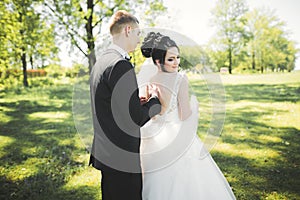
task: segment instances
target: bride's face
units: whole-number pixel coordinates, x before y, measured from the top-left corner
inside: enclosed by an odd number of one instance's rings
[[[166,54],[164,66],[165,71],[172,73],[173,72],[177,72],[178,70],[179,65],[180,63],[180,59],[179,52],[177,48],[178,47],[172,47],[168,49]]]

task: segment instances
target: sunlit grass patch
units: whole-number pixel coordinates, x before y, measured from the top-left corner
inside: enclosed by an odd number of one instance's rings
[[[8,146],[12,144],[15,140],[13,137],[5,136],[1,136],[0,134],[0,158],[7,154],[7,152],[5,150],[6,146]]]
[[[38,130],[35,130],[33,133],[37,135],[41,135],[46,134],[44,135],[51,134],[52,134],[56,132],[58,130],[52,129],[53,130],[49,129],[42,129]]]
[[[12,121],[12,117],[4,113],[11,112],[15,111],[14,110],[13,108],[6,107],[3,99],[0,99],[0,124],[6,123],[10,121],[11,119]]]
[[[0,145],[0,149],[4,149],[7,145],[9,145],[16,140],[12,137],[6,136],[1,136],[0,134],[0,142],[1,140]]]
[[[70,117],[70,113],[66,112],[58,111],[60,112],[35,112],[31,114],[28,115],[29,119],[42,119],[44,120],[43,123],[48,123],[59,122],[63,122],[66,118]]]
[[[294,127],[300,129],[300,103],[295,103],[283,102],[281,103],[276,103],[264,104],[265,108],[271,111],[270,114],[264,115],[263,114],[259,120],[259,121],[264,122],[266,122],[272,126],[277,127]]]
[[[285,196],[289,195],[287,194],[279,194],[278,192],[274,191],[271,192],[267,194],[265,194],[265,200],[291,200]]]
[[[257,138],[258,140],[264,143],[279,143],[283,142],[282,138],[278,137],[279,136],[265,135],[258,135]]]
[[[29,158],[20,164],[11,164],[14,166],[11,166],[9,170],[6,173],[6,177],[8,180],[15,181],[19,181],[34,175],[38,173],[40,164],[44,161],[38,158]]]
[[[100,171],[92,168],[91,167],[88,171],[85,167],[84,169],[86,170],[83,170],[77,173],[73,176],[70,179],[64,186],[64,188],[69,189],[74,189],[78,187],[85,186],[92,186],[99,185],[99,189],[100,189],[100,185],[101,175]]]
[[[246,144],[248,143],[237,144],[219,143],[221,144],[217,144],[213,150],[213,152],[218,152],[224,154],[224,155],[233,156],[243,157],[250,160],[252,159],[252,160],[256,159],[259,160],[263,160],[267,158],[270,159],[276,158],[280,157],[279,153],[271,149],[264,148],[258,149],[260,148],[254,148],[248,145]]]

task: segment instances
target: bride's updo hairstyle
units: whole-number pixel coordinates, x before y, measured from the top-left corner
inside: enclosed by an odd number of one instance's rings
[[[165,61],[165,57],[168,49],[172,47],[176,47],[178,50],[179,52],[179,49],[176,43],[167,36],[165,36],[161,34],[158,32],[157,33],[153,32],[149,32],[145,38],[141,46],[141,51],[144,57],[148,58],[152,57],[152,59],[155,65],[156,65],[156,60],[159,60],[160,64],[163,65],[164,65]]]

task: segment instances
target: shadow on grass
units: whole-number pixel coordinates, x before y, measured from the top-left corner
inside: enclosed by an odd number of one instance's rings
[[[233,136],[229,133],[225,133],[221,138],[222,143],[237,145],[245,148],[237,149],[235,150],[241,152],[233,154],[215,151],[212,154],[214,158],[224,172],[233,180],[231,183],[238,198],[236,199],[264,199],[273,192],[283,195],[287,199],[296,199],[300,197],[300,192],[299,188],[300,182],[299,178],[300,174],[299,168],[300,164],[299,148],[300,140],[300,130],[293,128],[279,127],[270,129],[269,125],[259,124],[260,133],[250,131],[249,137],[241,137]],[[278,142],[267,141],[259,138],[258,135],[266,135],[272,137],[276,137],[282,140]],[[254,150],[253,155],[249,157],[247,151],[251,151],[252,148]],[[277,154],[278,156],[269,155],[269,152]],[[260,155],[255,155],[258,151]]]
[[[0,179],[2,185],[0,195],[1,199],[14,199],[47,200],[52,200],[56,199],[61,200],[67,200],[71,199],[78,200],[83,200],[100,199],[94,197],[100,197],[99,188],[98,186],[79,186],[72,189],[67,189],[61,188],[62,184],[57,184],[57,182],[49,178],[48,175],[41,172],[34,176],[32,176],[21,181],[15,181],[7,180],[6,176],[1,176]]]
[[[95,199],[100,196],[99,186],[91,185],[65,187],[71,177],[81,173],[87,163],[78,160],[78,156],[86,153],[83,147],[78,146],[78,136],[74,127],[71,110],[72,96],[72,87],[60,87],[52,86],[41,91],[37,89],[31,89],[24,91],[17,90],[17,94],[0,92],[0,97],[6,99],[0,102],[0,109],[4,114],[0,116],[0,136],[1,140],[0,147],[0,199],[50,199]],[[274,111],[279,114],[287,112],[278,108],[271,109],[264,107],[264,103],[278,103],[282,102],[299,103],[300,93],[299,84],[266,85],[256,84],[246,85],[225,85],[227,100],[231,105],[245,101],[262,104],[255,109],[247,105],[233,108],[227,107],[226,119],[223,134],[220,139],[221,143],[229,144],[242,153],[233,154],[225,151],[213,151],[212,155],[228,179],[238,199],[265,199],[274,192],[278,193],[278,199],[296,199],[300,197],[299,191],[300,179],[299,168],[300,130],[294,127],[272,126],[266,121],[262,122],[260,119],[262,115],[271,115]],[[209,111],[210,94],[205,85],[198,85],[195,81],[193,89],[205,111],[207,105]],[[203,114],[200,130],[206,129],[209,121],[209,114]],[[263,155],[244,156],[243,150],[256,150]],[[275,152],[276,156],[269,155],[263,152]],[[237,134],[242,131],[246,133],[245,137]],[[279,140],[268,140],[267,137],[275,137]],[[30,95],[37,97],[31,99]]]
[[[232,101],[249,100],[257,102],[270,102],[268,103],[275,102],[299,102],[300,100],[300,85],[298,84],[274,84],[270,85],[260,84],[245,84],[241,85],[226,85],[225,88],[226,88],[227,98]]]
[[[64,187],[71,177],[87,168],[87,161],[78,161],[78,156],[86,154],[84,147],[79,145],[80,141],[75,129],[71,111],[72,95],[72,88],[65,86],[53,86],[40,93],[39,90],[29,89],[22,92],[18,91],[19,95],[12,92],[3,96],[6,100],[0,102],[0,106],[4,111],[4,117],[9,118],[8,122],[0,122],[0,138],[8,141],[0,144],[0,199],[86,199],[94,199],[100,192],[100,188],[94,186],[75,186],[67,189]],[[35,96],[35,98],[30,99],[30,95]]]
[[[299,153],[300,149],[300,130],[290,125],[284,126],[271,124],[264,116],[272,116],[275,112],[277,116],[286,116],[287,109],[285,109],[285,105],[294,106],[299,105],[300,99],[300,83],[296,84],[278,84],[270,85],[256,84],[234,85],[225,85],[227,102],[226,109],[226,117],[224,127],[221,138],[219,140],[220,147],[217,146],[212,152],[213,157],[229,181],[238,200],[239,199],[255,200],[262,199],[300,199],[300,157]],[[209,104],[209,92],[205,85],[197,85],[196,83],[192,86],[201,104]],[[200,127],[200,132],[204,130],[203,125],[209,123],[207,116]],[[280,104],[282,107],[272,107],[272,103]],[[210,106],[206,105],[207,109],[202,109],[210,111]],[[207,113],[202,113],[202,115],[207,115]]]

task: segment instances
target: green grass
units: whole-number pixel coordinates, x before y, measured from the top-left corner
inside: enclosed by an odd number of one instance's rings
[[[89,156],[81,142],[74,126],[72,115],[72,85],[62,84],[54,86],[46,86],[37,88],[21,89],[14,89],[10,91],[0,92],[0,190],[0,199],[74,199],[87,200],[100,198],[100,172],[92,168],[87,166]]]
[[[217,143],[211,152],[213,157],[223,172],[232,187],[237,199],[247,199],[251,200],[260,199],[300,199],[300,87],[300,72],[294,72],[289,74],[244,75],[223,75],[221,76],[226,92],[226,116],[222,134]],[[192,82],[194,90],[200,96],[200,118],[199,135],[202,136],[203,132],[208,128],[207,123],[201,124],[201,120],[207,121],[211,108],[208,103],[206,96],[208,96],[207,87],[195,77]],[[204,117],[201,118],[201,96],[205,97],[202,101]]]
[[[232,187],[237,199],[253,200],[258,199],[300,199],[300,73],[257,75],[221,75],[226,92],[226,116],[222,134],[211,152],[213,157],[223,172]],[[89,155],[76,132],[72,115],[72,97],[73,85],[65,83],[56,83],[50,86],[42,86],[25,89],[23,88],[0,91],[0,199],[44,199],[73,199],[100,199],[100,172],[87,166]],[[196,76],[192,76],[191,81],[194,91],[197,95],[200,102],[200,110],[199,133],[200,137],[207,131],[211,117],[211,108],[210,95],[206,85]]]

